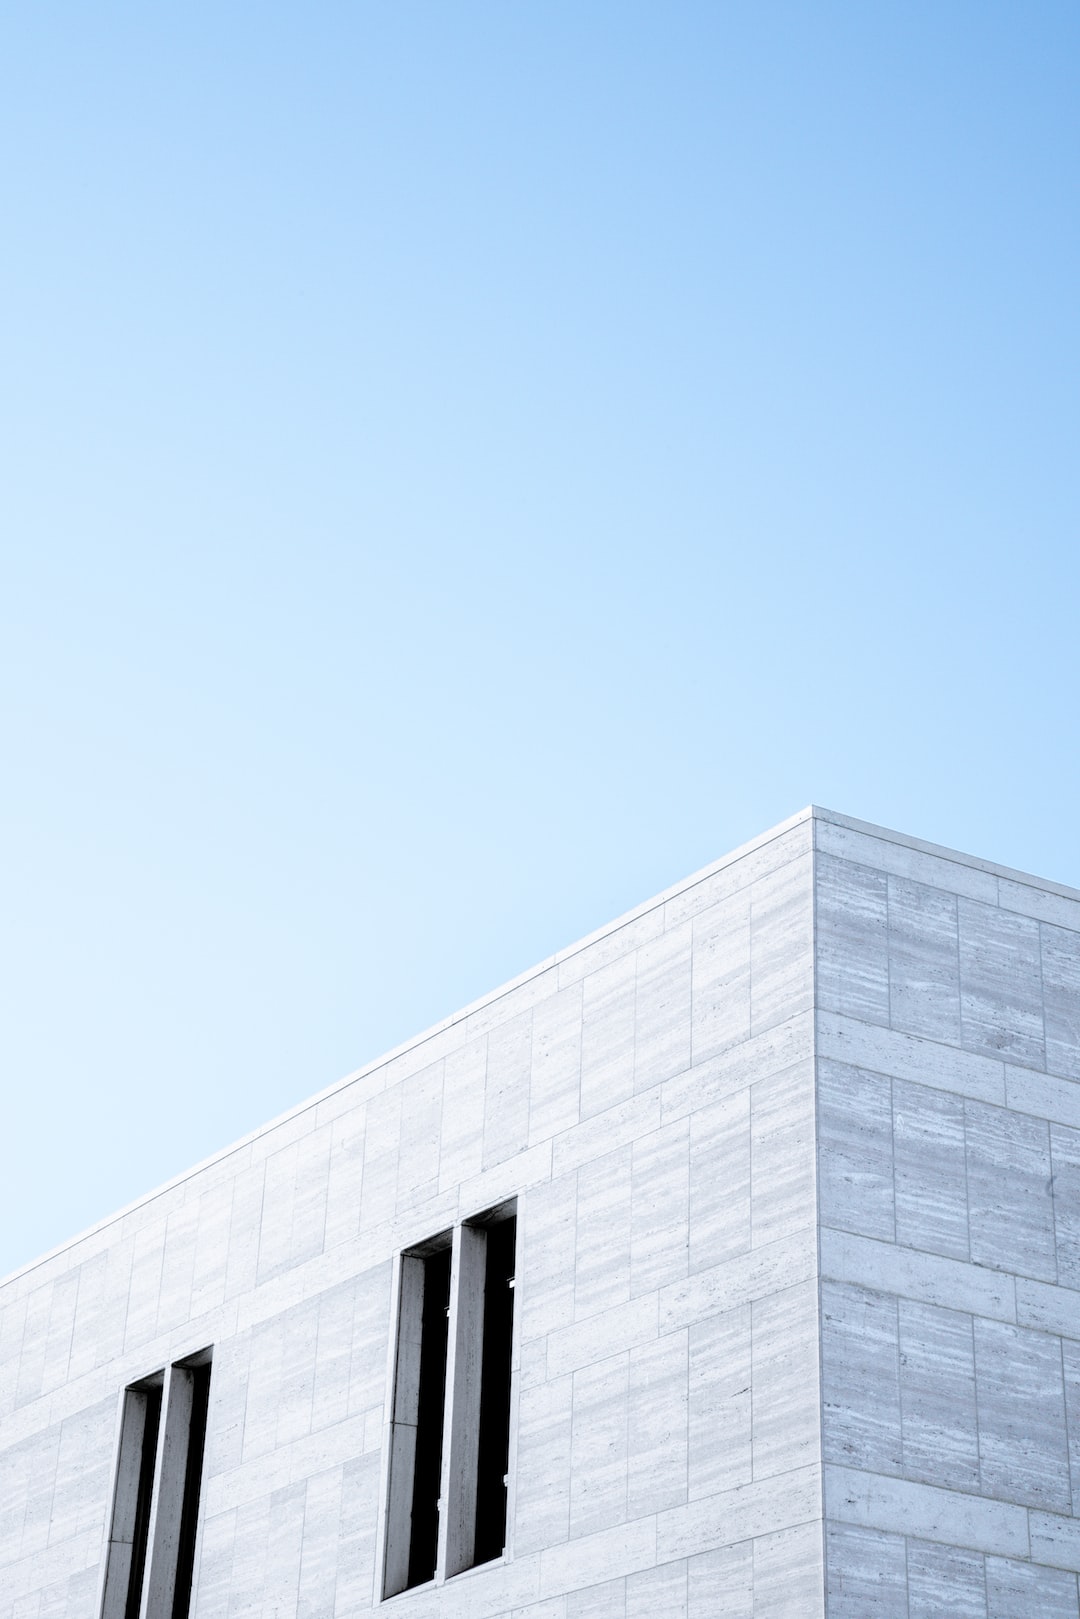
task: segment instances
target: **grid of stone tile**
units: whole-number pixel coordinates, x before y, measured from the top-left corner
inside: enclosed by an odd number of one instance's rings
[[[509,1559],[392,1601],[401,1614],[566,1619],[579,1614],[805,1619],[823,1606],[813,1071],[811,822],[805,817],[275,1126],[12,1281],[0,1291],[0,1617],[90,1619],[95,1607],[119,1391],[126,1383],[211,1342],[215,1350],[195,1616],[352,1614],[373,1607],[386,1414],[393,1253],[515,1193],[520,1213],[520,1341]]]
[[[953,1613],[991,1619],[1035,1613],[1077,1619],[1080,1560],[1080,899],[821,817],[816,823],[817,1026],[821,1235],[823,1413],[830,1619]]]

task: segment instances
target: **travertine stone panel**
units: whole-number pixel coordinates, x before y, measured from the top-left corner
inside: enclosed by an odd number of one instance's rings
[[[939,1619],[943,1614],[955,1615],[957,1619],[987,1619],[985,1566],[983,1555],[966,1549],[912,1539],[907,1542],[908,1619]]]
[[[961,1044],[961,993],[957,895],[892,875],[887,880],[889,1020],[892,1027],[911,1034],[952,1044]]]
[[[892,1241],[896,1235],[897,1220],[894,1190],[893,1139],[893,1082],[885,1075],[871,1074],[821,1057],[817,1066],[818,1115],[817,1125],[820,1148],[821,1200],[834,1227],[867,1236]]]
[[[839,860],[819,850],[816,862],[818,965],[817,997],[819,1006],[850,1017],[888,1026],[889,1020],[888,880],[886,874],[867,866]]]
[[[830,1524],[827,1535],[828,1611],[831,1619],[908,1619],[907,1582],[905,1544],[902,1536],[848,1526]]]
[[[901,1297],[898,1303],[899,1329],[900,1398],[902,1417],[903,1471],[907,1477],[930,1483],[943,1483],[960,1490],[978,1490],[980,1483],[980,1450],[972,1317]]]
[[[341,1618],[377,1607],[394,1255],[509,1197],[517,1197],[519,1244],[507,1558],[393,1600],[398,1619],[653,1619],[813,1619],[824,1614],[823,1490],[820,1470],[813,819],[806,814],[375,1064],[0,1288],[0,1619],[93,1619],[109,1500],[118,1404],[125,1385],[210,1345],[214,1352],[192,1619]],[[971,1083],[979,1100],[1005,1101],[1002,1063],[998,1095],[980,1070]],[[1052,1227],[1056,1249],[1069,1256],[1076,1239],[1065,1216]],[[1053,1049],[1067,1048],[1067,1019],[1058,1012]],[[1056,1160],[1069,1173],[1071,1142],[1062,1136]],[[854,1229],[893,1238],[872,1222]],[[1052,1308],[1033,1294],[1025,1309]]]
[[[969,1615],[1076,1613],[1078,1424],[1072,1410],[1080,1330],[1080,1089],[1076,1085],[1078,901],[983,866],[823,817],[817,820],[818,1129],[822,1296],[823,1420],[829,1536],[828,1612]]]
[[[896,1078],[892,1082],[892,1154],[895,1178],[896,1240],[900,1245],[963,1260],[970,1258],[968,1223],[968,1191],[964,1101],[947,1093]]]

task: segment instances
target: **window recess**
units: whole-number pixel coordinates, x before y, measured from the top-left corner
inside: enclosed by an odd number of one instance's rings
[[[204,1452],[211,1358],[209,1350],[130,1385],[124,1392],[100,1619],[188,1619]]]
[[[485,1212],[401,1256],[385,1546],[383,1596],[389,1596],[431,1580],[438,1582],[503,1554],[506,1540],[517,1205],[510,1203]]]

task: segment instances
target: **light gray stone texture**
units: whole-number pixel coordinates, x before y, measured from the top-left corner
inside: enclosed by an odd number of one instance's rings
[[[980,1553],[958,1547],[908,1539],[906,1557],[909,1619],[939,1619],[946,1614],[958,1619],[987,1619],[987,1602],[985,1560]]]
[[[0,1286],[0,1619],[96,1619],[119,1403],[125,1385],[211,1344],[214,1357],[192,1619],[341,1618],[379,1607],[395,1255],[512,1196],[519,1218],[508,1540],[504,1559],[393,1598],[405,1619],[867,1619],[1080,1617],[1080,894],[818,810],[802,815],[568,950]]]

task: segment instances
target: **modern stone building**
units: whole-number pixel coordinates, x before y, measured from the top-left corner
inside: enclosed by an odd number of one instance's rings
[[[1077,1619],[1080,1558],[1080,893],[819,810],[805,812],[16,1275],[0,1287],[0,1619],[342,1618],[379,1609],[395,1619],[939,1619]]]

